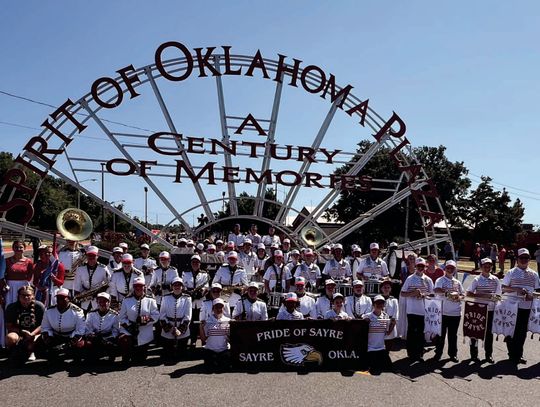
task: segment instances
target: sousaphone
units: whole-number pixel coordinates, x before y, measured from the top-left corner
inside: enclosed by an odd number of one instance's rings
[[[66,240],[79,241],[87,239],[93,231],[93,224],[89,215],[83,210],[75,208],[67,208],[58,215],[56,221],[57,228],[59,232]]]

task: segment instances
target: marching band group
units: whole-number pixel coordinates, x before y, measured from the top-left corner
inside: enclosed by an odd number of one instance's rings
[[[424,299],[431,297],[442,298],[442,333],[434,339],[436,360],[441,359],[446,341],[448,356],[457,363],[457,335],[462,315],[462,299],[466,296],[488,304],[488,320],[484,346],[486,362],[493,363],[493,336],[491,329],[495,299],[504,293],[515,297],[519,304],[514,335],[506,338],[509,359],[517,364],[524,363],[523,350],[534,292],[540,288],[538,273],[529,268],[530,254],[526,248],[519,249],[517,265],[500,280],[492,272],[492,261],[488,258],[482,259],[481,274],[476,277],[466,292],[458,279],[456,261],[450,260],[439,266],[434,255],[427,260],[412,253],[401,258],[396,255],[397,244],[391,243],[383,260],[378,243],[371,243],[368,255],[363,257],[358,245],[352,245],[351,257],[345,257],[341,243],[325,248],[319,254],[309,248],[291,249],[288,239],[281,241],[274,231],[263,237],[257,234],[241,235],[238,228],[229,237],[227,242],[199,243],[182,238],[172,253],[189,255],[189,264],[181,271],[171,265],[171,254],[163,250],[156,261],[149,256],[150,246],[140,245],[140,257],[134,259],[124,243],[115,248],[107,264],[98,263],[98,247],[88,246],[82,253],[73,241],[58,252],[58,260],[50,275],[53,247],[41,245],[36,263],[24,256],[25,244],[19,240],[13,243],[14,256],[6,260],[5,276],[0,275],[4,302],[0,317],[0,339],[14,360],[21,362],[41,357],[53,360],[63,357],[88,360],[121,356],[123,363],[146,360],[149,345],[154,341],[161,346],[164,363],[175,363],[200,340],[205,350],[205,365],[221,370],[228,364],[229,320],[363,319],[369,322],[368,351],[370,366],[374,369],[388,368],[391,363],[388,353],[398,338],[405,339],[408,357],[414,362],[422,362],[425,348],[424,321],[425,314]],[[470,357],[478,362],[478,341],[470,340]]]

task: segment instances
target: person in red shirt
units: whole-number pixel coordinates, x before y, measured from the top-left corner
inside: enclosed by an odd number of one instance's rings
[[[432,279],[433,283],[440,277],[444,276],[444,272],[439,266],[437,263],[437,259],[435,255],[431,254],[427,256],[427,266],[424,272],[425,275]]]
[[[33,275],[33,263],[32,259],[25,257],[24,253],[26,246],[23,241],[17,240],[13,242],[12,247],[14,255],[6,260],[5,285],[7,292],[5,295],[5,304],[6,308],[10,304],[18,300],[18,288],[29,285]]]
[[[51,305],[55,305],[55,295],[59,288],[60,289],[64,282],[65,270],[64,266],[60,261],[58,264],[58,268],[55,274],[51,273],[50,280],[51,278],[52,286],[51,288],[48,283],[44,287],[40,283],[42,275],[49,266],[53,252],[52,247],[50,246],[43,245],[38,248],[38,259],[33,268],[33,283],[37,290],[42,292],[41,298],[46,298],[49,304],[45,304],[46,306]],[[51,292],[45,295],[46,291],[50,288]]]

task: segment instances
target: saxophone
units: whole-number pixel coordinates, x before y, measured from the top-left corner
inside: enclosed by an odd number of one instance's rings
[[[70,268],[70,270],[65,272],[65,280],[74,280],[75,276],[75,271],[76,273],[77,268],[85,264],[86,262],[86,253],[82,251],[82,255],[77,258],[72,264]]]
[[[82,303],[88,300],[92,300],[98,293],[106,291],[109,286],[109,282],[105,281],[101,283],[101,284],[94,288],[91,288],[80,293],[74,296],[72,301],[76,303]]]

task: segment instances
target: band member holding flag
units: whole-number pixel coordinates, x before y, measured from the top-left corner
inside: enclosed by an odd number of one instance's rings
[[[494,313],[494,301],[490,300],[494,296],[499,296],[502,294],[501,281],[495,275],[491,274],[492,262],[491,258],[485,258],[481,260],[481,267],[482,271],[480,275],[474,278],[467,292],[467,296],[478,298],[479,302],[483,302],[487,304],[487,314],[486,331],[484,343],[485,357],[485,361],[489,363],[494,363],[493,356],[493,339],[492,328]],[[471,338],[470,350],[471,360],[478,362],[478,343],[476,339]]]
[[[518,308],[518,312],[515,327],[514,336],[507,339],[507,346],[509,359],[516,364],[525,364],[528,362],[523,357],[523,347],[526,337],[529,317],[532,304],[533,292],[540,288],[539,274],[528,267],[530,256],[528,249],[521,247],[518,251],[518,259],[517,266],[511,269],[505,276],[502,282],[502,291],[506,293],[511,293],[525,297],[519,299]]]
[[[34,275],[33,280],[37,290],[36,299],[42,302],[47,306],[55,304],[55,293],[61,288],[64,281],[64,274],[65,272],[64,265],[58,261],[51,246],[42,245],[38,248],[39,258],[34,267]]]

